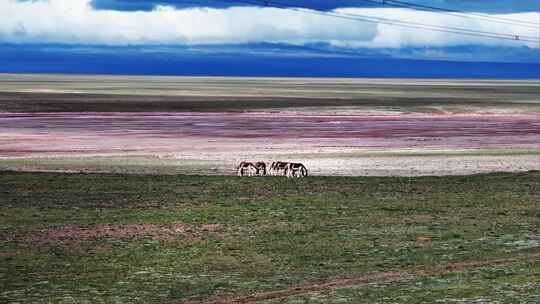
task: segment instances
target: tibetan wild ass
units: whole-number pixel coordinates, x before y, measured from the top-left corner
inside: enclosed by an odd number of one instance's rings
[[[277,161],[272,163],[269,172],[269,174],[275,176],[286,176],[287,170],[289,163],[285,162]]]
[[[242,161],[238,167],[237,168],[237,175],[240,176],[254,176],[257,174],[258,170],[256,166],[252,163],[250,162]]]
[[[285,176],[289,178],[302,178],[308,176],[308,170],[303,164],[299,163],[293,163],[277,161],[273,162],[268,170],[265,162],[257,162],[255,163],[243,161],[237,168],[237,172],[238,176],[264,176],[268,175],[277,176]]]
[[[303,164],[299,163],[289,163],[286,168],[286,176],[289,178],[294,178],[292,177],[301,178],[305,177],[308,175],[308,171],[306,167]]]
[[[256,171],[257,169],[256,175],[259,176],[266,176],[267,174],[267,167],[265,162],[257,162],[255,165]]]
[[[267,174],[267,170],[266,163],[262,162],[257,162],[255,163],[243,161],[240,164],[237,168],[237,175],[240,176],[264,176]]]

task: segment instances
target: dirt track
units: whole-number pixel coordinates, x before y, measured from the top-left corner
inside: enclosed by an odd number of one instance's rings
[[[292,296],[330,289],[335,289],[379,283],[388,283],[411,280],[421,276],[439,275],[459,271],[466,271],[489,267],[502,267],[509,266],[516,263],[540,260],[540,254],[537,249],[537,252],[513,258],[478,261],[474,261],[451,263],[430,269],[418,269],[408,272],[394,271],[373,273],[363,276],[352,278],[340,278],[318,283],[293,286],[287,289],[272,292],[260,293],[239,297],[219,298],[212,300],[192,300],[181,302],[184,304],[215,304],[238,303],[246,304],[251,303],[257,303],[261,301],[285,299]]]

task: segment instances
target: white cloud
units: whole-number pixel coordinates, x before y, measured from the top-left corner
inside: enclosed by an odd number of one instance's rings
[[[0,0],[0,42],[19,43],[69,43],[118,45],[137,44],[196,44],[219,43],[275,42],[302,44],[308,42],[327,42],[342,46],[357,47],[444,46],[470,44],[516,46],[524,46],[524,42],[497,40],[410,29],[380,24],[366,23],[272,8],[236,7],[225,9],[194,8],[180,10],[165,6],[160,6],[149,12],[139,11],[135,12],[94,10],[90,4],[90,0],[62,0],[32,1]],[[341,12],[404,20],[485,31],[507,33],[519,33],[523,35],[538,36],[538,30],[509,25],[401,9],[369,8],[350,8],[337,11]],[[504,16],[508,18],[537,22],[537,16],[532,12]],[[538,48],[538,44],[530,43],[529,46]]]

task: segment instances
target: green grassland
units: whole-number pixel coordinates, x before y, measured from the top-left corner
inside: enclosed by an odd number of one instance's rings
[[[0,302],[25,303],[181,303],[185,302],[258,303],[484,303],[540,303],[540,172],[437,177],[312,177],[301,180],[289,180],[277,177],[249,178],[214,176],[87,174],[27,173],[1,172],[0,181]],[[74,236],[55,237],[47,232],[76,226],[79,232],[109,225],[130,227],[141,224],[151,224],[158,227],[180,224],[190,228],[175,236],[144,235],[80,237]],[[209,224],[216,229],[204,230]]]

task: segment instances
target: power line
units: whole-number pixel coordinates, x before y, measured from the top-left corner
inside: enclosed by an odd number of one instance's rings
[[[362,1],[396,7],[409,8],[427,11],[459,17],[473,19],[480,19],[485,21],[492,22],[507,24],[524,27],[536,29],[538,24],[534,22],[517,20],[498,16],[493,16],[480,13],[471,12],[467,12],[462,10],[451,9],[425,5],[417,4],[404,1],[396,0],[362,0]]]
[[[442,26],[422,23],[411,21],[407,21],[394,19],[390,19],[381,17],[365,17],[370,18],[386,21],[393,22],[397,22],[405,24],[409,24],[419,26],[435,28],[445,29],[465,32],[481,34],[493,35],[510,38],[514,41],[517,35],[519,38],[534,39],[538,38],[536,36],[520,35],[500,33],[485,31],[467,29],[449,26]],[[351,16],[362,16],[360,15],[340,12],[340,14]],[[518,39],[516,40],[522,40]]]
[[[277,8],[295,11],[307,14],[311,14],[334,17],[349,20],[383,24],[402,27],[419,29],[431,31],[450,33],[464,35],[487,38],[519,41],[526,42],[539,42],[536,37],[521,35],[490,32],[471,30],[451,27],[432,25],[414,22],[392,19],[378,17],[374,17],[356,14],[349,14],[338,12],[323,11],[304,6],[295,6],[268,0],[224,0],[230,2],[237,2],[250,4],[260,6],[272,7]]]

